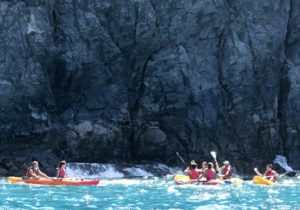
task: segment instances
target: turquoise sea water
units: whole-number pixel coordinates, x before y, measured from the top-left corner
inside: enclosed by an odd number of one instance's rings
[[[6,179],[2,178],[0,182],[0,209],[10,210],[11,209],[72,209],[269,209],[300,209],[300,178],[286,179],[280,181],[281,185],[273,187],[253,185],[251,181],[244,182],[240,185],[233,184],[214,186],[191,185],[181,186],[175,185],[172,181],[172,177],[164,178],[119,179],[102,180],[99,186],[44,186],[20,184],[11,184],[7,183]]]

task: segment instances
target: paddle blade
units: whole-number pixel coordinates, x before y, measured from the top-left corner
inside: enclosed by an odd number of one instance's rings
[[[293,171],[291,171],[286,174],[286,175],[290,177],[292,177],[296,176],[297,172]]]
[[[216,158],[216,152],[215,151],[211,151],[210,153],[215,160]]]

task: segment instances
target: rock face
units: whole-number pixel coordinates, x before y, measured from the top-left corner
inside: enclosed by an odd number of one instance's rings
[[[61,0],[26,0],[10,1],[0,0],[0,7],[0,151],[1,174],[13,174],[33,159],[39,159],[47,171],[52,171],[59,159],[88,162],[123,162],[160,161],[175,165],[178,161],[174,152],[179,151],[185,159],[210,160],[209,150],[216,149],[220,160],[228,159],[244,173],[255,164],[264,164],[274,159],[276,153],[288,157],[292,166],[300,167],[298,159],[300,151],[300,2],[296,0],[215,0]]]

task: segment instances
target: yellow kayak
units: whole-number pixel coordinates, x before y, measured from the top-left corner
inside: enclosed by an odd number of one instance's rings
[[[265,185],[272,186],[276,185],[276,183],[266,179],[260,176],[254,176],[253,179],[253,183],[256,184]]]
[[[32,184],[47,185],[77,185],[75,186],[82,185],[98,185],[100,181],[101,180],[95,180],[77,179],[67,178],[59,179],[53,178],[55,179],[38,178],[40,179],[22,179],[22,177],[8,177],[8,182],[13,183],[11,184],[22,183]]]
[[[177,184],[179,185],[186,184],[190,184],[192,183],[190,177],[185,175],[177,174],[176,174],[173,181]]]

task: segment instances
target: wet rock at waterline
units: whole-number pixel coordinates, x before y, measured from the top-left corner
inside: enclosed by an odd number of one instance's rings
[[[4,169],[10,171],[13,167],[21,168],[33,159],[39,159],[46,169],[54,168],[58,159],[86,162],[124,162],[159,161],[171,164],[179,164],[174,152],[179,151],[185,159],[210,160],[209,150],[217,149],[219,160],[229,159],[241,171],[246,171],[248,167],[264,164],[274,159],[276,153],[287,156],[292,166],[299,167],[299,118],[299,65],[300,31],[298,26],[300,12],[298,0],[287,1],[277,0],[267,2],[262,0],[224,1],[202,1],[112,0],[96,1],[35,0],[0,1],[0,142],[0,160],[7,158],[12,160],[14,165]]]

